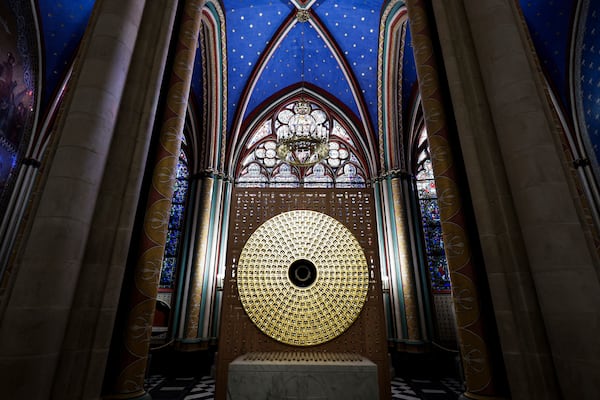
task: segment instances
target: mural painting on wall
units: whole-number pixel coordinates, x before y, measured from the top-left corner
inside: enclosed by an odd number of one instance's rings
[[[31,10],[28,2],[13,0],[4,2],[0,2],[0,210],[7,200],[16,172],[30,133],[34,116],[35,86],[33,57],[30,50],[32,47],[28,41],[34,36],[28,31],[33,25],[28,23],[31,18]]]

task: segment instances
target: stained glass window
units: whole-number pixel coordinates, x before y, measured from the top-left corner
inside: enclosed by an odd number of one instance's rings
[[[426,131],[424,130],[420,136],[418,149],[416,182],[421,214],[425,245],[425,249],[429,273],[430,274],[432,290],[435,293],[448,293],[451,288],[450,280],[447,263],[445,255],[438,201],[434,177],[429,150],[426,139]]]
[[[277,144],[277,132],[285,128],[283,121],[288,121],[293,112],[296,102],[290,102],[266,119],[261,125],[250,134],[241,157],[241,162],[236,175],[236,185],[242,187],[277,187],[294,188],[298,187],[313,188],[364,188],[367,182],[365,168],[358,156],[358,151],[345,126],[315,103],[309,103],[312,108],[311,115],[316,115],[318,120],[322,125],[323,129],[331,129],[328,146],[329,152],[326,158],[314,165],[308,166],[298,166],[287,163],[278,158],[276,150]]]
[[[173,289],[177,263],[177,256],[184,223],[185,205],[188,191],[189,179],[189,172],[185,153],[181,150],[177,168],[177,173],[172,201],[167,237],[159,287],[165,289]]]

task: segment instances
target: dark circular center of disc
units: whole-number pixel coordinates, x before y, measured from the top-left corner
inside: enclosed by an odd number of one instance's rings
[[[311,285],[315,281],[317,274],[316,267],[311,261],[303,259],[299,259],[292,263],[289,269],[288,274],[289,278],[294,285],[301,288],[305,288]]]

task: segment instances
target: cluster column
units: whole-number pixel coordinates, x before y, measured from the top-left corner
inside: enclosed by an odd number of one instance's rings
[[[445,66],[478,228],[508,378],[513,399],[595,398],[600,377],[600,346],[597,338],[600,334],[600,290],[598,250],[593,240],[597,230],[591,223],[583,192],[577,189],[579,182],[563,132],[551,103],[551,95],[517,1],[465,0],[452,2],[433,0],[432,4]]]
[[[466,384],[465,398],[482,399],[500,398],[504,389],[498,381],[496,367],[491,358],[492,350],[488,336],[490,331],[482,316],[482,296],[477,281],[484,274],[483,265],[476,265],[471,242],[472,232],[468,231],[461,191],[458,185],[458,176],[451,141],[449,137],[448,122],[438,74],[438,66],[434,50],[426,0],[407,0],[407,4],[420,89],[437,190],[447,260],[451,278],[454,305],[457,319],[458,337]]]
[[[98,359],[80,358],[77,371],[70,370],[61,363],[67,352],[69,326],[76,319],[74,305],[82,273],[86,266],[85,256],[92,248],[97,250],[103,245],[118,245],[122,243],[93,242],[89,239],[94,226],[93,221],[103,203],[98,200],[111,151],[119,114],[119,105],[122,103],[145,8],[146,1],[126,2],[115,0],[100,0],[97,4],[78,55],[73,76],[56,125],[53,142],[43,162],[42,173],[36,184],[25,224],[17,241],[12,259],[9,289],[2,304],[0,331],[0,383],[4,397],[13,399],[30,398],[40,399],[49,398],[60,384],[59,379],[68,372],[73,378],[69,387],[62,387],[60,398],[85,398],[80,393],[87,387],[98,390],[98,370],[102,371],[106,348],[98,349]],[[104,330],[91,330],[87,336],[110,337],[111,326]],[[81,382],[82,374],[89,374],[86,384]],[[97,315],[91,314],[88,319],[93,320]]]
[[[170,80],[163,120],[148,199],[143,224],[143,231],[139,246],[139,255],[134,274],[134,282],[130,296],[127,319],[120,356],[120,366],[113,388],[113,398],[129,399],[145,397],[144,377],[147,364],[153,318],[167,234],[178,159],[180,150],[186,113],[201,22],[201,12],[204,0],[186,0],[184,6],[175,53],[172,74]]]

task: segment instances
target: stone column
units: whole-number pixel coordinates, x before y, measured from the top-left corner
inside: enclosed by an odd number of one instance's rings
[[[182,304],[180,315],[182,321],[178,326],[178,330],[176,338],[176,348],[185,351],[190,351],[204,349],[215,343],[219,315],[220,311],[218,289],[219,285],[218,270],[221,264],[221,257],[222,235],[226,230],[223,204],[228,201],[224,195],[225,185],[220,175],[216,175],[211,171],[206,171],[195,176],[198,185],[193,218],[196,225],[194,236],[191,241],[194,245],[191,251],[193,255],[192,261],[188,263],[189,272],[185,275],[186,283],[183,289]]]
[[[193,256],[189,263],[182,299],[182,307],[179,315],[183,320],[178,327],[176,346],[185,351],[206,348],[216,336],[210,332],[214,314],[213,305],[215,305],[216,281],[215,277],[219,263],[220,252],[218,247],[219,233],[226,229],[221,223],[222,214],[220,209],[225,201],[223,197],[223,164],[225,156],[225,146],[227,111],[226,103],[227,95],[225,33],[225,15],[219,4],[213,2],[210,7],[206,8],[203,17],[204,24],[200,38],[200,46],[203,56],[203,65],[205,69],[205,96],[210,100],[205,102],[203,111],[205,131],[200,133],[205,139],[197,161],[196,173],[193,178],[197,184],[196,196],[193,220],[197,226],[191,239]]]
[[[600,308],[599,262],[589,236],[584,213],[572,177],[573,166],[569,165],[562,146],[560,128],[555,122],[541,71],[519,10],[518,2],[494,0],[466,0],[453,2],[434,0],[433,4],[467,172],[498,325],[503,354],[513,399],[596,398],[600,379]]]
[[[187,344],[188,348],[193,344],[198,346],[201,335],[199,331],[201,325],[200,316],[202,308],[202,300],[205,293],[205,288],[208,283],[205,278],[209,252],[209,233],[211,226],[211,215],[212,203],[215,181],[213,177],[208,174],[204,174],[199,182],[201,186],[199,200],[200,209],[198,217],[198,233],[192,273],[185,317],[186,321],[182,343]]]
[[[131,238],[150,141],[156,118],[156,114],[177,6],[172,0],[153,0],[146,3],[126,86],[101,186],[79,277],[60,360],[53,387],[53,398],[63,400],[97,399],[102,387],[110,345]]]
[[[398,252],[401,276],[399,278],[401,282],[403,295],[407,329],[407,344],[413,343],[414,344],[422,343],[422,339],[418,304],[419,300],[417,296],[413,264],[410,252],[407,217],[406,214],[405,199],[403,194],[401,178],[398,174],[394,174],[389,178],[391,187],[393,208],[394,215],[393,215]]]
[[[14,190],[7,205],[0,229],[0,301],[1,303],[7,285],[10,280],[9,275],[11,271],[7,266],[9,256],[18,232],[19,225],[22,220],[33,185],[38,174],[41,163],[37,158],[31,157],[26,154],[27,158],[23,158],[14,186]],[[3,276],[6,270],[8,276]]]
[[[143,225],[143,231],[139,246],[139,256],[134,272],[134,283],[130,297],[126,326],[120,358],[120,366],[111,397],[125,399],[148,397],[144,389],[144,377],[147,364],[153,318],[166,240],[177,165],[181,144],[200,27],[203,0],[185,0],[174,58],[173,72],[170,80],[162,127],[159,134],[159,141]]]
[[[437,191],[446,255],[451,278],[453,298],[457,321],[458,336],[466,382],[465,398],[484,399],[500,398],[506,388],[502,388],[494,369],[499,367],[491,360],[493,350],[489,342],[489,328],[482,317],[482,297],[476,281],[485,273],[482,265],[475,265],[471,240],[473,232],[468,231],[462,196],[457,182],[459,178],[449,137],[448,122],[438,75],[438,65],[434,51],[426,0],[407,0],[407,4],[418,78],[420,88]]]
[[[427,331],[425,320],[424,301],[417,282],[420,275],[415,264],[408,218],[407,203],[411,200],[406,197],[406,189],[405,180],[410,176],[399,170],[394,170],[387,173],[381,178],[376,181],[376,187],[381,196],[380,201],[382,212],[382,224],[381,229],[386,231],[385,248],[380,249],[383,253],[387,253],[388,260],[385,264],[385,273],[389,280],[389,309],[388,322],[392,324],[389,338],[399,350],[419,351],[424,342]]]
[[[0,326],[0,385],[3,397],[14,399],[49,399],[66,331],[99,192],[129,69],[146,1],[126,2],[115,0],[103,0],[98,2],[84,41],[70,89],[56,128],[57,138],[52,150],[48,156],[24,234],[15,251],[13,277],[3,310]]]

